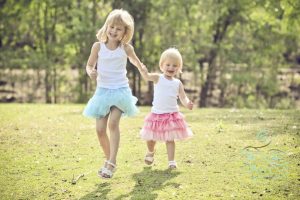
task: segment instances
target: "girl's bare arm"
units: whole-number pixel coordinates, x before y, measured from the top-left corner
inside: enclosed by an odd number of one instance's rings
[[[123,45],[126,52],[130,62],[135,66],[137,67],[142,76],[145,80],[150,81],[157,82],[158,80],[159,75],[155,73],[149,73],[146,67],[139,59],[135,53],[133,46],[129,44]]]
[[[179,98],[181,102],[183,105],[184,106],[189,109],[192,110],[193,108],[193,102],[191,101],[190,100],[187,96],[184,90],[184,87],[182,83],[180,81],[179,90]]]
[[[92,47],[91,50],[91,52],[87,62],[86,69],[87,74],[89,75],[91,79],[95,79],[97,76],[97,72],[95,68],[95,66],[97,62],[98,57],[98,53],[100,49],[100,44],[99,42],[95,42]]]

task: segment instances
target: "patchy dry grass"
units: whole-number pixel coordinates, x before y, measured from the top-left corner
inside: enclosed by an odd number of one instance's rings
[[[272,199],[300,199],[300,176],[299,172],[300,164],[300,117],[299,110],[245,110],[223,109],[197,109],[193,111],[182,110],[195,135],[192,139],[177,143],[176,151],[176,159],[179,166],[178,170],[168,172],[165,145],[161,143],[157,146],[154,166],[146,167],[143,162],[146,146],[139,138],[138,134],[143,122],[143,118],[151,108],[142,106],[140,115],[134,118],[122,118],[121,123],[121,142],[118,157],[118,169],[112,180],[99,179],[96,172],[103,162],[103,155],[100,149],[94,129],[94,120],[84,118],[81,114],[84,105],[44,105],[22,104],[0,104],[0,191],[1,199],[150,199]],[[72,184],[72,180],[83,174],[76,184]]]

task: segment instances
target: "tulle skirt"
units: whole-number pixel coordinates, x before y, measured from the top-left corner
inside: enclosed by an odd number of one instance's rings
[[[83,115],[87,117],[97,118],[101,118],[106,116],[110,111],[110,108],[114,106],[118,108],[123,112],[122,115],[125,116],[133,116],[138,113],[138,109],[136,105],[138,99],[132,95],[131,90],[129,87],[125,87],[117,89],[110,89],[97,87],[97,88],[93,96],[88,102],[83,112]]]
[[[144,125],[140,133],[142,139],[146,140],[161,141],[166,141],[181,140],[186,139],[194,135],[193,134],[192,132],[185,121],[182,114],[178,112],[173,112],[175,113],[170,113],[160,114],[150,113],[150,114],[146,116]]]

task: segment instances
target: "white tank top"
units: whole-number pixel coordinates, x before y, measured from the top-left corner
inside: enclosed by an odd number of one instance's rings
[[[160,114],[167,113],[178,112],[179,110],[177,102],[179,92],[179,88],[180,80],[174,78],[171,80],[166,79],[163,74],[161,74],[158,81],[154,86],[154,98],[152,104],[153,106],[151,110],[152,113]]]
[[[128,80],[127,75],[126,77],[127,72],[126,68],[127,60],[127,55],[122,45],[114,50],[112,50],[108,49],[104,43],[100,43],[100,50],[98,53],[97,70],[98,74],[97,81],[97,87],[112,89],[115,89],[123,87],[129,87]]]

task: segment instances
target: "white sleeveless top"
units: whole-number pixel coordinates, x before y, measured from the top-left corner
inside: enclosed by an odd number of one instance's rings
[[[167,113],[178,112],[179,110],[177,102],[179,92],[179,88],[180,80],[174,78],[171,80],[166,79],[163,74],[161,74],[158,81],[154,86],[154,98],[152,104],[153,106],[151,110],[152,113],[160,114]]]
[[[108,49],[104,43],[100,43],[100,50],[98,53],[97,70],[98,74],[97,79],[97,87],[112,89],[115,89],[123,87],[129,87],[128,79],[126,75],[127,73],[126,67],[127,61],[127,55],[125,51],[123,46],[121,46],[113,50]]]

